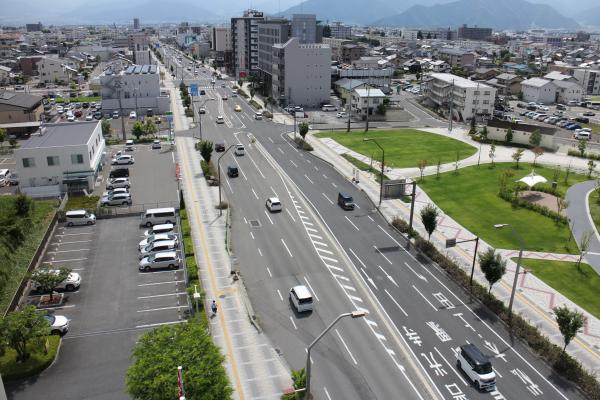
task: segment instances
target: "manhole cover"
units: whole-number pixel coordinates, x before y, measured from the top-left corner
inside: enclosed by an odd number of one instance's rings
[[[261,225],[259,221],[257,220],[250,220],[249,222],[252,228],[253,227],[260,227]]]

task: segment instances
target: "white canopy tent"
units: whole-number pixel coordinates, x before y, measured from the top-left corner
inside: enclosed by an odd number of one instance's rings
[[[522,182],[526,184],[530,189],[535,185],[539,183],[544,183],[548,180],[544,177],[535,173],[533,169],[532,172],[529,174],[518,180],[517,182]]]

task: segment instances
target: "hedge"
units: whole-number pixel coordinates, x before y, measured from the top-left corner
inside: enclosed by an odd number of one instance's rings
[[[544,206],[524,200],[520,198],[516,198],[513,194],[505,191],[499,193],[499,197],[506,201],[510,202],[513,207],[518,208],[524,208],[538,213],[542,215],[564,224],[568,224],[568,218]]]
[[[570,156],[574,156],[580,158],[595,160],[600,160],[600,153],[585,152],[583,157],[579,151],[573,149],[569,149],[568,151],[568,155]]]

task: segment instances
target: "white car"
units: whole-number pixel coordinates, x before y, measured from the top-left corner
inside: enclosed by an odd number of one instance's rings
[[[126,151],[133,151],[134,149],[134,141],[132,140],[126,140],[125,146],[124,149]]]
[[[167,251],[175,251],[177,247],[177,242],[170,240],[164,241],[157,241],[152,243],[141,249],[138,256],[140,260],[151,255]]]
[[[205,114],[206,112],[206,108],[204,107],[200,107],[198,112],[200,113],[198,114]]]
[[[220,114],[218,117],[217,115],[216,122],[218,124],[222,124],[224,123],[224,119]]]
[[[133,156],[129,155],[119,155],[111,160],[111,164],[114,165],[125,165],[134,164],[135,161]]]
[[[282,207],[281,203],[277,197],[273,197],[266,200],[266,208],[271,212],[278,212],[282,211]]]
[[[74,115],[70,115],[67,117],[67,121],[70,122],[74,122],[75,120],[75,119]]]
[[[69,320],[65,316],[59,315],[45,315],[44,318],[48,321],[50,328],[51,334],[57,334],[59,335],[67,333],[69,329]]]
[[[139,242],[139,247],[138,245],[139,250],[141,250],[150,244],[159,241],[174,240],[176,243],[178,240],[177,235],[173,233],[163,233],[159,234],[154,234],[147,237],[143,240]]]
[[[346,112],[342,111],[340,112],[338,112],[336,116],[338,117],[336,118],[347,118],[348,116],[348,114]]]
[[[137,114],[136,111],[131,111],[129,115],[130,120],[131,119],[135,119],[137,118]]]
[[[166,252],[162,252],[151,255],[142,259],[139,263],[139,269],[146,272],[156,268],[164,268],[175,269],[179,268],[180,262],[179,258],[175,251],[170,251]]]
[[[144,236],[147,237],[155,234],[172,233],[174,228],[174,224],[168,223],[170,224],[158,224],[149,229],[144,232]]]
[[[81,283],[81,276],[77,273],[71,272],[64,281],[59,284],[55,289],[67,290],[68,291],[73,291],[79,288]],[[33,286],[36,291],[40,292],[41,288],[37,282],[32,281]],[[51,270],[54,274],[58,275],[60,270]]]
[[[130,182],[128,178],[117,178],[110,180],[107,184],[107,190],[112,190],[116,188],[129,188],[130,186]]]
[[[103,196],[111,196],[115,194],[128,193],[129,193],[129,189],[125,187],[120,187],[122,188],[117,188],[103,192]]]
[[[131,205],[132,203],[131,195],[128,193],[118,193],[111,195],[103,196],[100,201],[100,206],[114,206],[123,205],[121,206]]]
[[[468,344],[460,346],[460,352],[457,353],[457,359],[456,364],[458,369],[462,370],[469,378],[474,383],[475,387],[479,390],[491,391],[495,389],[496,385],[496,376],[489,358],[482,353],[474,344]]]
[[[161,144],[160,140],[154,140],[151,146],[152,149],[161,149]]]
[[[86,115],[85,119],[86,121],[90,121],[93,120],[93,114],[90,113]]]

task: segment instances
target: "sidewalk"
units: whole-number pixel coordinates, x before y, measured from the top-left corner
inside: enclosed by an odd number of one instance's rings
[[[205,310],[210,310],[209,304],[215,299],[218,306],[218,314],[210,319],[210,327],[213,338],[225,356],[225,365],[231,384],[234,389],[233,398],[241,400],[250,399],[280,399],[284,389],[291,387],[290,369],[265,336],[250,322],[250,317],[253,313],[242,280],[234,280],[231,274],[233,269],[231,257],[227,252],[224,244],[227,231],[227,210],[221,218],[214,205],[218,204],[218,188],[207,186],[200,167],[201,156],[194,149],[194,139],[190,136],[180,136],[176,134],[176,153],[182,176],[181,181],[189,218],[191,222],[192,234],[199,273],[206,296]],[[188,129],[188,123],[177,87],[168,78],[165,82],[165,88],[170,90],[175,132]]]
[[[518,289],[515,298],[514,309],[536,326],[554,342],[562,347],[562,338],[552,314],[552,308],[557,305],[564,304],[571,308],[580,308],[572,302],[531,274],[522,274],[518,282]],[[438,228],[431,238],[437,248],[455,258],[469,274],[475,245],[471,242],[460,244],[449,250],[444,249],[446,238],[455,238],[460,241],[476,237],[446,214],[442,213],[438,223]],[[580,309],[588,319],[581,333],[572,342],[567,351],[593,372],[600,373],[600,321],[590,314]],[[338,146],[334,146],[326,139],[319,140],[308,134],[307,139],[314,149],[314,154],[331,162],[338,171],[350,180],[353,175],[353,166],[338,154],[346,152]],[[494,294],[500,299],[508,303],[512,286],[516,264],[509,259],[506,273],[501,281],[493,287]],[[398,200],[384,200],[380,210],[390,222],[396,215],[405,220],[409,219],[410,205]],[[372,175],[361,172],[361,179],[357,186],[367,194],[375,204],[379,199],[379,184],[375,182]],[[417,185],[415,208],[414,228],[422,235],[427,235],[418,217],[420,209],[433,202]],[[495,162],[506,160],[514,150],[501,148],[497,146]],[[441,133],[466,142],[470,141],[462,131],[454,131],[450,134],[434,129],[426,130]],[[538,162],[550,162],[564,165],[564,160],[549,154],[538,158]],[[410,176],[406,169],[387,172],[389,177]],[[531,253],[538,258],[563,257],[572,258],[571,255],[555,255],[540,253]],[[477,163],[477,154],[461,162],[460,167]],[[475,279],[483,285],[487,285],[484,275],[476,268]],[[478,252],[482,252],[491,247],[480,239]],[[453,164],[444,164],[446,170],[455,168]],[[370,163],[369,158],[360,156],[361,161]],[[481,162],[490,162],[482,153]],[[502,250],[508,253],[515,250]],[[484,155],[488,152],[482,148]]]

